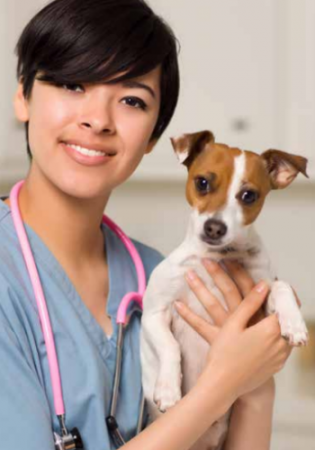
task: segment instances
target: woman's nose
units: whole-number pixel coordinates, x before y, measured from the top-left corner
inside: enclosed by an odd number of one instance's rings
[[[91,129],[94,133],[98,134],[103,133],[108,134],[112,134],[115,128],[111,110],[110,103],[104,99],[102,95],[99,96],[95,95],[90,98],[82,107],[82,113],[80,116],[80,127]]]

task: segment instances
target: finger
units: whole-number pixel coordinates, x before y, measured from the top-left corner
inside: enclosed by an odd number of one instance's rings
[[[217,263],[208,259],[203,259],[203,264],[209,274],[212,278],[216,286],[221,292],[223,295],[229,310],[229,311],[234,312],[241,302],[242,298],[238,289],[236,285],[229,275],[225,272],[223,268]]]
[[[181,302],[177,301],[176,300],[175,305],[176,309],[179,314],[194,330],[210,344],[213,343],[219,331],[219,329],[214,325],[212,325],[204,319],[199,316],[193,312],[188,306]]]
[[[228,314],[220,303],[214,295],[208,290],[203,282],[194,271],[189,271],[185,277],[188,283],[190,288],[204,307],[213,320],[216,325],[222,326],[225,322],[227,320]]]
[[[227,269],[233,280],[236,284],[240,291],[243,297],[249,294],[255,283],[251,277],[241,264],[235,261],[229,260],[224,260],[224,264]]]
[[[261,307],[265,301],[267,295],[269,291],[269,285],[264,281],[260,281],[250,292],[245,298],[239,306],[235,312],[230,318],[231,323],[236,324],[236,326],[240,327],[244,329],[247,325],[249,321],[253,316]]]
[[[263,310],[263,307],[260,307],[258,311],[252,316],[248,323],[248,327],[249,327],[256,324],[266,317],[266,315]]]

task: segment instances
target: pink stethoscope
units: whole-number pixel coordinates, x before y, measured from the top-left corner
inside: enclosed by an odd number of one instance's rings
[[[20,213],[18,202],[18,195],[24,181],[19,181],[12,189],[10,195],[11,212],[14,224],[32,285],[36,300],[43,334],[47,351],[52,388],[53,392],[55,412],[58,418],[61,430],[61,434],[54,433],[55,449],[58,450],[83,449],[83,443],[79,432],[76,427],[68,433],[65,423],[65,410],[62,391],[59,367],[51,324],[44,294],[30,245],[28,240]],[[118,333],[116,363],[114,385],[109,416],[106,419],[108,429],[115,445],[118,447],[124,444],[125,442],[119,430],[115,417],[117,406],[118,394],[121,372],[123,343],[124,327],[128,324],[130,317],[127,313],[128,307],[131,302],[135,300],[137,306],[142,310],[142,300],[146,285],[146,278],[144,268],[140,257],[133,243],[113,221],[104,215],[102,221],[105,224],[116,233],[127,249],[135,265],[138,279],[138,291],[127,293],[123,298],[118,309],[116,321],[118,325]],[[137,430],[137,435],[141,430],[143,420],[144,402],[144,398],[142,394]]]

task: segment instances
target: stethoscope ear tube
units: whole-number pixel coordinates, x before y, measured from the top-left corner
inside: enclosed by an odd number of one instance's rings
[[[115,417],[117,408],[119,386],[120,386],[121,373],[122,363],[122,358],[124,338],[124,326],[121,322],[118,329],[117,350],[115,373],[113,392],[110,411],[110,415],[106,417],[106,421],[108,429],[116,447],[120,447],[126,443],[119,429],[117,421]],[[142,393],[140,405],[140,411],[138,419],[136,435],[142,431],[143,421],[144,407],[145,401],[143,393]]]
[[[140,407],[140,412],[138,420],[136,435],[137,435],[142,431],[143,425],[143,417],[144,413],[145,401],[144,393],[142,392]]]
[[[115,372],[114,381],[113,393],[112,396],[110,412],[110,416],[114,417],[116,414],[118,398],[118,394],[121,376],[122,360],[123,345],[124,337],[124,330],[123,325],[121,322],[118,327],[117,349],[116,360]]]
[[[21,181],[12,188],[10,195],[11,213],[15,228],[33,289],[37,304],[40,320],[42,330],[47,351],[48,360],[54,400],[55,411],[61,426],[62,436],[54,432],[55,442],[55,448],[58,450],[70,450],[83,449],[83,443],[79,431],[75,427],[69,434],[65,425],[65,410],[64,406],[59,367],[53,334],[47,306],[43,290],[31,248],[24,226],[21,216],[18,201],[19,192],[25,181]]]
[[[55,411],[61,426],[61,436],[54,432],[56,450],[68,450],[83,449],[83,444],[79,431],[75,427],[69,434],[65,425],[65,412],[58,361],[53,334],[48,311],[44,294],[33,255],[24,226],[19,209],[18,198],[19,192],[24,182],[25,181],[21,181],[12,188],[10,195],[11,211],[15,228],[33,288],[37,304],[42,329],[46,346],[54,400]],[[117,322],[119,325],[119,334],[117,348],[117,354],[116,369],[113,395],[110,415],[107,419],[109,431],[112,429],[113,435],[119,446],[125,443],[119,431],[115,416],[117,404],[119,385],[121,374],[122,353],[123,341],[123,326],[128,323],[127,309],[130,302],[135,301],[142,310],[142,300],[146,285],[146,274],[139,254],[133,243],[113,221],[104,215],[103,218],[103,223],[107,224],[117,235],[122,241],[129,253],[135,265],[138,281],[138,292],[130,292],[124,296],[118,309],[117,316]],[[143,415],[144,400],[142,397],[137,433],[141,430]]]
[[[61,416],[65,414],[58,360],[55,345],[51,324],[45,298],[35,261],[33,255],[19,210],[18,199],[19,192],[25,181],[21,181],[12,188],[10,195],[11,211],[12,217],[23,255],[33,289],[37,305],[48,358],[49,367],[53,393],[55,410],[57,416]]]

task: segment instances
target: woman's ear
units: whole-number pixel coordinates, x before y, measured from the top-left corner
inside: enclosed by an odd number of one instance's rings
[[[151,152],[158,141],[158,139],[156,139],[149,141],[149,142],[145,151],[145,154],[147,154]]]
[[[18,120],[22,122],[28,122],[29,120],[29,106],[28,102],[25,98],[23,92],[23,87],[22,83],[19,83],[16,92],[14,96],[14,102],[13,100],[14,105],[15,115]]]

